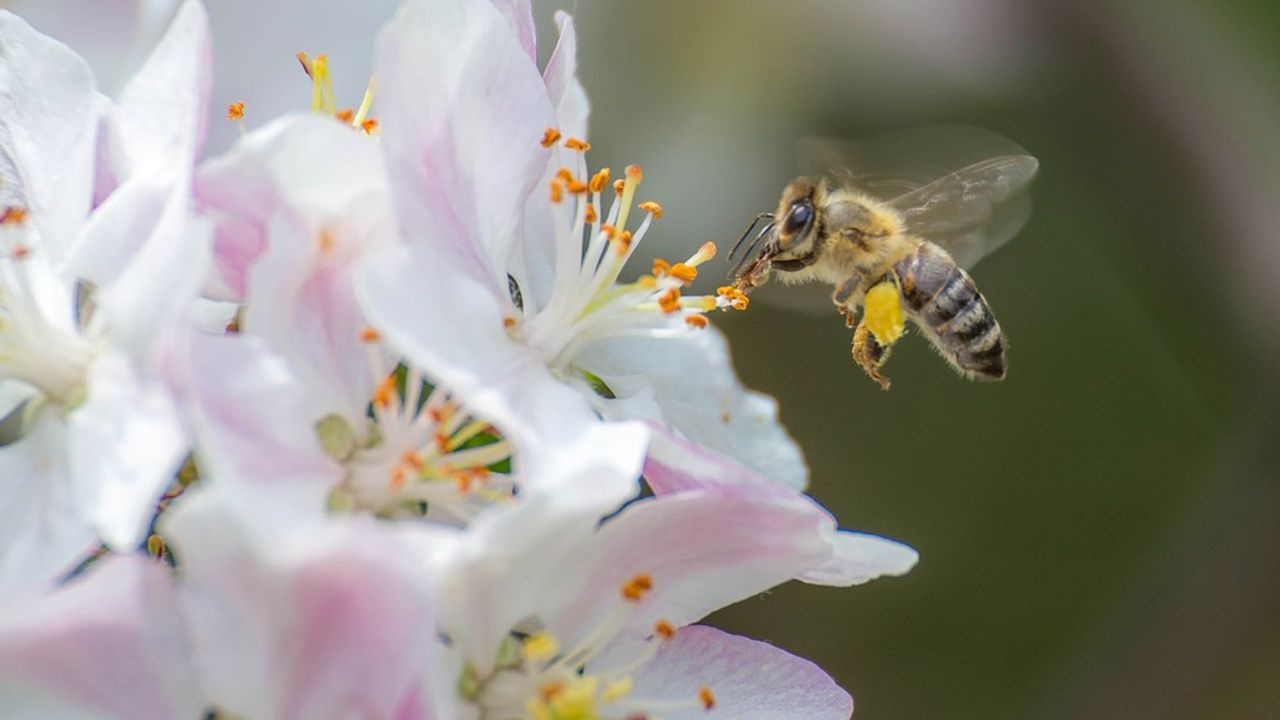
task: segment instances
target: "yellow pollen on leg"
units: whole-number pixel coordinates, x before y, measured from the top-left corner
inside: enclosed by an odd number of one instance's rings
[[[746,310],[749,304],[749,300],[745,293],[731,286],[723,286],[717,289],[717,294],[724,302],[724,307],[731,307],[736,310],[742,311]]]

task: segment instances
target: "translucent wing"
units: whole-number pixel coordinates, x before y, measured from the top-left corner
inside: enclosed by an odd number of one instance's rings
[[[890,203],[904,215],[908,230],[945,247],[963,267],[969,266],[1016,235],[1030,215],[1030,201],[1024,191],[1038,170],[1038,161],[1014,142],[992,132],[970,127],[952,126],[911,130],[855,142],[811,138],[800,143],[801,165],[807,173],[829,176],[855,186]]]

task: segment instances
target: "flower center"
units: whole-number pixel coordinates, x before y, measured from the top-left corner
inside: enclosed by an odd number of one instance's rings
[[[320,441],[326,452],[343,463],[348,473],[330,500],[336,509],[352,506],[363,507],[388,517],[420,516],[430,512],[437,518],[466,522],[490,504],[510,498],[514,489],[508,470],[511,448],[487,422],[473,418],[458,407],[444,390],[427,385],[417,370],[402,363],[390,367],[380,348],[380,334],[368,328],[360,336],[369,348],[369,366],[377,383],[369,404],[369,425],[359,438],[343,417],[329,415],[316,425]]]
[[[94,344],[90,339],[101,335],[100,328],[83,298],[59,276],[30,240],[26,210],[10,206],[0,214],[0,380],[16,380],[36,388],[47,398],[66,407],[75,406],[83,397],[88,370],[94,355]]]
[[[550,297],[543,308],[523,307],[524,318],[508,318],[507,325],[514,337],[537,351],[550,368],[562,372],[569,371],[578,352],[600,339],[619,336],[668,336],[707,326],[706,312],[718,308],[746,309],[746,297],[726,286],[714,296],[686,296],[681,293],[697,276],[697,267],[714,257],[717,247],[709,241],[684,262],[674,264],[658,259],[651,272],[630,283],[618,283],[622,270],[653,223],[662,216],[662,208],[653,201],[634,203],[643,172],[637,165],[627,166],[624,177],[610,184],[610,172],[607,168],[589,176],[585,156],[590,145],[571,137],[563,145],[576,153],[576,169],[562,168],[549,183],[556,233],[555,279]],[[634,232],[626,228],[634,207],[645,215]],[[615,191],[607,214],[601,214],[602,196],[610,186]],[[542,144],[548,148],[561,139],[558,130],[548,129]]]
[[[481,677],[468,667],[459,686],[464,697],[479,706],[481,720],[631,720],[657,717],[656,713],[698,707],[709,709],[715,705],[714,696],[709,688],[703,686],[696,697],[675,700],[637,697],[634,693],[633,673],[652,661],[663,644],[675,637],[676,629],[667,621],[659,619],[643,649],[630,660],[607,663],[593,662],[617,637],[639,605],[652,589],[652,578],[646,574],[638,574],[620,586],[619,602],[600,624],[588,633],[574,648],[566,650],[552,634],[542,631],[531,634],[512,633],[499,651],[499,661],[495,670],[487,677]]]

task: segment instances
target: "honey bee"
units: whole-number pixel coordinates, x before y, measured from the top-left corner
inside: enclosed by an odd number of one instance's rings
[[[895,342],[904,334],[907,317],[964,378],[998,380],[1005,378],[1007,341],[991,308],[965,268],[1014,236],[1026,221],[1030,208],[1025,190],[1038,170],[1038,161],[1009,140],[985,131],[961,128],[925,130],[931,141],[920,143],[921,131],[895,137],[897,146],[919,147],[941,143],[972,158],[978,152],[983,159],[962,163],[926,179],[928,173],[891,179],[890,185],[906,185],[910,190],[884,199],[871,192],[889,176],[849,177],[846,163],[858,161],[852,147],[825,140],[814,143],[828,171],[843,174],[850,180],[834,187],[826,180],[800,176],[785,186],[776,212],[758,215],[729,253],[731,259],[761,220],[767,220],[731,273],[733,288],[747,293],[764,284],[775,270],[785,282],[821,281],[834,286],[831,301],[853,330],[852,357],[886,391],[891,383],[881,371]],[[753,258],[750,253],[764,239],[760,252]]]

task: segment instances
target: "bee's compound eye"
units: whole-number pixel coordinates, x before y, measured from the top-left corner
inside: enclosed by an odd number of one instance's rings
[[[788,235],[793,235],[801,231],[809,222],[813,213],[812,205],[808,201],[802,200],[792,205],[784,221],[783,232]]]

